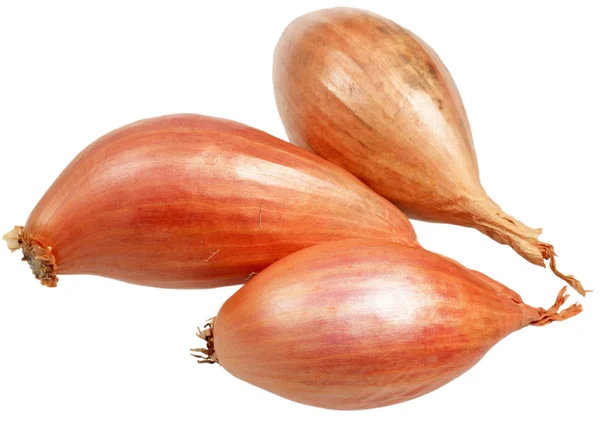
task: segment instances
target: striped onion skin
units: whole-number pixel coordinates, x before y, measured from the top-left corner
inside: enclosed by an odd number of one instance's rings
[[[297,18],[285,29],[274,52],[273,71],[274,92],[279,112],[291,142],[308,149],[355,174],[375,191],[395,204],[411,218],[475,228],[501,244],[508,245],[529,262],[544,267],[547,260],[552,272],[585,296],[586,290],[574,276],[561,273],[556,266],[554,247],[538,239],[542,230],[531,228],[505,212],[489,196],[481,184],[471,129],[461,97],[450,73],[433,49],[412,32],[381,16],[362,10],[344,7],[313,11]]]
[[[38,203],[24,227],[17,227],[5,237],[11,250],[22,248],[36,275],[46,285],[55,287],[58,274],[93,274],[144,285],[173,288],[207,288],[241,283],[280,258],[303,248],[330,240],[361,237],[417,243],[413,228],[403,214],[349,173],[313,154],[261,131],[233,121],[192,114],[164,116],[140,121],[115,130],[92,143],[71,162]]]
[[[439,388],[468,370],[483,357],[490,348],[507,335],[528,325],[542,325],[574,316],[582,310],[579,304],[558,312],[567,297],[563,288],[554,306],[546,310],[525,305],[518,294],[501,284],[450,259],[419,248],[377,240],[351,239],[318,245],[295,253],[274,264],[247,283],[224,304],[216,317],[199,336],[208,341],[208,346],[202,361],[217,362],[233,375],[254,385],[297,402],[332,409],[363,409],[384,406],[412,399]]]

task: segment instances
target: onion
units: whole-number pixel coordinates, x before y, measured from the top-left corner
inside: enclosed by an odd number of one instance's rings
[[[258,387],[297,402],[332,409],[367,409],[403,402],[434,390],[462,374],[480,360],[490,348],[507,335],[528,325],[540,326],[574,316],[583,310],[578,303],[560,312],[559,308],[567,298],[564,286],[553,306],[546,310],[525,305],[517,293],[480,273],[468,269],[452,260],[419,248],[380,240],[351,239],[317,245],[295,253],[274,264],[253,278],[224,303],[217,316],[197,335],[207,341],[208,347],[192,350],[201,362],[217,362],[231,374]]]
[[[434,51],[414,34],[391,21],[369,12],[347,8],[335,8],[310,13],[293,21],[284,32],[275,50],[273,72],[275,94],[279,111],[291,142],[309,149],[355,174],[374,190],[394,203],[410,217],[430,221],[455,224],[475,228],[502,244],[507,244],[531,263],[542,266],[549,260],[552,271],[585,296],[585,290],[576,279],[557,271],[553,246],[538,240],[541,229],[532,229],[506,213],[490,199],[480,183],[477,161],[468,119],[458,91],[448,71]]]
[[[231,121],[197,115],[172,115],[140,121],[111,132],[90,145],[69,164],[36,206],[24,227],[17,227],[4,237],[13,251],[21,248],[35,275],[46,286],[56,286],[58,274],[94,274],[143,285],[176,288],[204,288],[241,283],[275,261],[297,250],[329,240],[356,237],[383,239],[417,244],[412,225],[400,211],[345,171],[311,153],[253,128]]]

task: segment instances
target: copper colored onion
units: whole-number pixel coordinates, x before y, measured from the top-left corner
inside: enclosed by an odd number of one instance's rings
[[[296,19],[285,30],[275,50],[273,72],[275,94],[279,111],[290,140],[349,170],[377,192],[394,203],[410,217],[476,228],[500,243],[508,245],[530,262],[543,267],[548,259],[553,272],[585,296],[585,290],[573,276],[561,274],[555,267],[553,246],[538,240],[541,230],[531,228],[504,212],[487,194],[481,185],[470,126],[461,98],[449,72],[434,51],[414,34],[389,20],[369,12],[347,8],[337,8],[313,12]]]
[[[574,316],[582,310],[578,304],[558,312],[567,297],[562,289],[555,304],[547,310],[526,305],[517,293],[480,273],[468,269],[452,260],[419,248],[384,241],[361,239],[325,243],[295,253],[274,264],[252,279],[225,302],[214,319],[197,335],[207,341],[207,347],[193,350],[200,362],[217,362],[232,375],[261,388],[297,402],[332,409],[366,409],[402,402],[435,390],[468,370],[483,357],[490,348],[507,335],[528,325],[539,326]]]
[[[204,288],[241,283],[280,258],[300,249],[329,240],[357,237],[403,241],[417,245],[412,225],[399,210],[369,189],[348,172],[311,153],[253,128],[232,121],[197,115],[173,115],[139,121],[109,133],[88,146],[66,168],[38,203],[24,227],[17,227],[4,237],[13,251],[21,248],[35,275],[44,285],[55,286],[58,274],[94,274],[143,285],[176,288]]]

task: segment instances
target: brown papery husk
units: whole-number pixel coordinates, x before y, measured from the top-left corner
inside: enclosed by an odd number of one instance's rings
[[[469,122],[458,90],[450,74],[434,50],[413,33],[376,14],[351,8],[334,8],[309,13],[294,20],[282,34],[274,54],[273,75],[274,88],[279,112],[291,142],[310,150],[355,174],[374,190],[394,203],[410,217],[433,222],[448,223],[475,228],[500,243],[511,246],[516,252],[531,263],[542,266],[548,261],[552,271],[584,296],[586,291],[576,278],[557,271],[553,246],[537,239],[542,230],[531,228],[506,213],[490,199],[480,183],[478,166]]]
[[[529,325],[541,326],[573,317],[583,310],[577,303],[559,311],[568,297],[565,286],[550,309],[535,308],[525,304],[516,292],[483,274],[466,268],[453,260],[420,248],[376,240],[345,240],[321,244],[295,253],[277,262],[253,278],[225,302],[214,319],[210,319],[196,334],[208,344],[191,352],[202,363],[218,363],[234,376],[271,392],[300,403],[332,409],[365,409],[400,403],[437,389],[470,369],[499,341],[511,333]]]
[[[178,114],[145,119],[114,130],[89,145],[67,166],[36,205],[23,227],[16,227],[3,237],[12,251],[21,249],[35,276],[44,286],[55,287],[61,274],[86,274],[103,276],[140,285],[169,288],[208,288],[244,283],[256,273],[292,252],[333,239],[365,237],[418,244],[413,228],[404,214],[348,172],[318,156],[259,130],[234,121],[194,114]]]

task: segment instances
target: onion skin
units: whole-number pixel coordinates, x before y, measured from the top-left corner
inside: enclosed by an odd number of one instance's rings
[[[208,341],[208,348],[193,350],[201,362],[217,362],[234,376],[276,394],[300,403],[331,409],[366,409],[403,402],[434,390],[461,375],[481,359],[490,348],[507,335],[528,325],[542,325],[574,316],[582,310],[578,303],[558,313],[567,296],[563,287],[554,306],[546,310],[525,305],[518,294],[499,283],[452,260],[419,248],[379,240],[351,239],[322,244],[295,253],[274,264],[253,278],[224,303],[217,316],[197,335]]]
[[[5,237],[11,250],[22,248],[36,276],[47,286],[56,286],[57,274],[94,274],[142,285],[171,288],[207,288],[241,283],[280,258],[308,246],[335,239],[366,237],[418,244],[410,221],[396,208],[373,192],[348,172],[311,153],[253,128],[232,121],[198,115],[188,114],[165,116],[139,121],[109,133],[90,145],[71,162],[38,203],[24,227],[17,227]]]
[[[556,268],[554,246],[538,241],[541,229],[532,229],[504,212],[487,194],[480,183],[478,166],[470,126],[460,95],[450,74],[434,50],[414,34],[389,20],[369,12],[348,8],[335,8],[312,12],[293,21],[282,34],[274,54],[273,75],[275,95],[280,115],[291,142],[309,149],[355,174],[374,190],[394,203],[410,217],[428,221],[454,224],[475,228],[500,243],[508,245],[530,262],[543,267],[549,259],[551,269],[584,296],[586,291],[574,277],[560,273]]]

